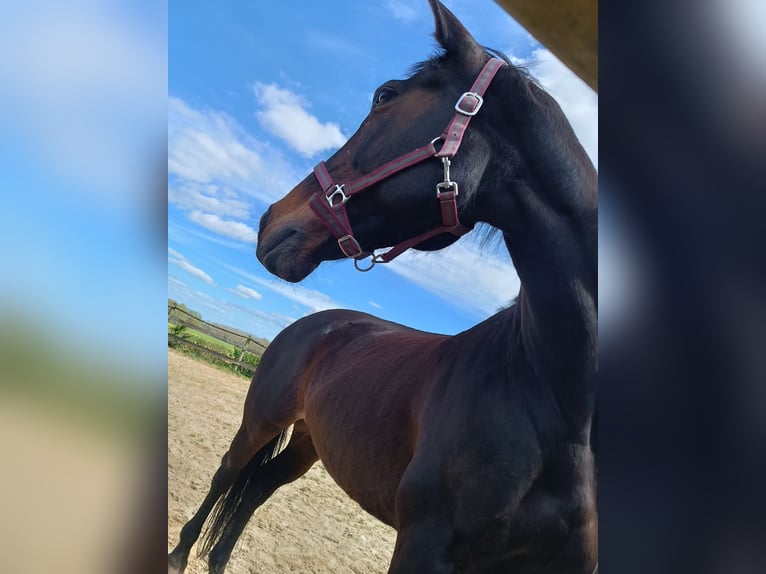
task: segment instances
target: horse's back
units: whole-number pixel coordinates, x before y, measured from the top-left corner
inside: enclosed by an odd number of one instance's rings
[[[263,356],[261,365],[268,367],[272,364],[278,364],[288,362],[284,357],[289,356],[289,362],[297,367],[304,367],[319,355],[326,358],[334,354],[343,354],[349,359],[362,355],[373,353],[382,345],[388,348],[389,343],[401,346],[425,344],[443,340],[447,336],[421,331],[362,312],[338,309],[333,309],[318,312],[300,319],[283,330],[269,346]]]
[[[316,390],[332,385],[337,386],[352,379],[358,383],[345,392],[353,392],[358,385],[373,385],[379,393],[385,390],[374,380],[386,379],[385,389],[391,389],[400,377],[393,376],[403,368],[411,370],[416,367],[417,359],[425,349],[431,348],[449,337],[423,332],[361,312],[337,309],[318,312],[300,319],[287,327],[272,341],[264,353],[252,381],[245,404],[245,417],[266,417],[276,424],[291,424],[294,420],[284,421],[297,413],[303,419],[305,397],[309,386]]]

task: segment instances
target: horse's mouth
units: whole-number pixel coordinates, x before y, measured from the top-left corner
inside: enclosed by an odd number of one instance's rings
[[[306,253],[302,248],[304,240],[298,230],[286,227],[259,240],[256,255],[258,259],[269,272],[289,282],[299,282],[311,273],[318,265]]]

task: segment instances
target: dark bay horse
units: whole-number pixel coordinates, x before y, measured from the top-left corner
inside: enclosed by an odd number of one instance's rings
[[[480,47],[453,14],[435,0],[430,0],[442,53],[416,67],[409,79],[385,82],[375,93],[371,111],[351,140],[262,216],[256,255],[269,271],[288,281],[300,281],[323,261],[351,257],[362,267],[387,262],[408,247],[432,251],[446,246],[481,221],[501,231],[522,283],[515,304],[455,337],[426,333],[354,311],[331,310],[300,319],[277,336],[264,354],[245,401],[243,420],[197,514],[183,527],[179,544],[168,557],[171,570],[181,572],[210,512],[213,517],[201,552],[209,554],[210,572],[221,573],[252,512],[282,485],[300,477],[319,459],[344,491],[370,513],[398,531],[389,573],[544,573],[591,574],[597,567],[597,523],[594,462],[590,439],[596,395],[597,341],[597,179],[595,170],[557,104],[524,73],[500,55]],[[395,245],[392,251],[375,255],[375,249]]]

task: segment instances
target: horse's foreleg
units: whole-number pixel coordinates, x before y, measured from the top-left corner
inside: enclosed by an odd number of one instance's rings
[[[433,519],[400,530],[397,537],[394,554],[387,574],[418,574],[426,572],[430,574],[457,574],[458,570],[452,563],[448,555],[448,548],[450,537],[450,531],[447,524],[441,525],[437,520]]]
[[[209,573],[214,574],[222,574],[236,543],[253,513],[262,504],[281,486],[295,480],[305,474],[318,459],[312,440],[304,422],[301,420],[295,423],[292,436],[286,448],[277,456],[255,470],[249,482],[240,502],[209,555]]]
[[[395,505],[397,521],[397,537],[393,555],[388,574],[415,574],[419,573],[440,574],[457,574],[459,571],[453,562],[450,550],[454,543],[452,523],[448,500],[439,494],[443,490],[431,473],[433,459],[428,456],[432,451],[421,444],[402,477],[397,491]]]

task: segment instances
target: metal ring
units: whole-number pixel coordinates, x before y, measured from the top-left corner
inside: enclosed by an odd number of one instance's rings
[[[439,136],[435,138],[429,143],[432,145],[439,141],[443,139],[442,136]],[[434,154],[434,157],[438,157],[439,152],[435,150]]]
[[[354,259],[354,265],[357,270],[361,272],[367,272],[371,270],[376,264],[376,256],[373,254],[370,258],[370,262],[369,267],[364,268],[359,266],[359,262],[364,259]]]

